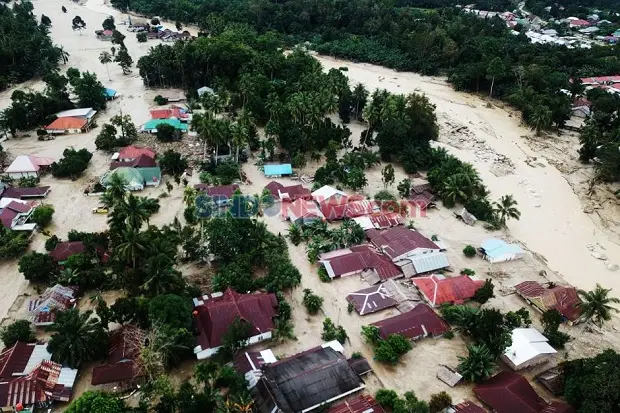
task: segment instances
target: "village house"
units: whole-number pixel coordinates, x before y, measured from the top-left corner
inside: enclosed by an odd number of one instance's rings
[[[374,284],[392,278],[398,278],[404,276],[399,268],[386,255],[382,254],[370,244],[363,244],[344,249],[331,251],[320,255],[319,262],[325,269],[329,277],[333,279],[355,275],[359,275],[369,283]]]
[[[38,177],[49,170],[54,160],[54,159],[43,157],[28,155],[20,155],[10,164],[4,172],[7,175],[12,179],[16,179],[17,180],[23,177]]]
[[[183,122],[179,119],[175,118],[169,118],[167,119],[152,119],[148,121],[141,127],[141,131],[146,132],[156,135],[158,126],[164,124],[172,126],[177,132],[184,133],[188,131],[188,122]]]
[[[111,389],[117,391],[125,391],[135,388],[144,374],[141,366],[140,355],[141,349],[146,340],[146,332],[133,325],[124,325],[118,329],[113,331],[110,336],[108,355],[104,364],[93,367],[91,383],[94,386],[105,386],[106,389]]]
[[[438,245],[418,232],[401,226],[381,231],[374,229],[367,230],[366,235],[375,246],[385,254],[399,267],[406,277],[427,273],[448,267],[449,263],[447,257]]]
[[[187,111],[175,106],[170,108],[164,109],[155,109],[150,111],[151,119],[165,119],[174,118],[178,119],[182,121],[187,121],[189,117]]]
[[[96,30],[95,32],[97,39],[105,41],[111,41],[113,38],[113,31],[111,30]]]
[[[566,403],[556,401],[549,403],[539,396],[529,383],[526,378],[516,373],[504,371],[486,381],[478,385],[474,389],[474,393],[483,403],[491,408],[493,412],[500,413],[573,413],[576,411]]]
[[[533,306],[537,310],[541,313],[554,309],[560,312],[569,325],[575,324],[581,321],[581,309],[577,306],[581,301],[577,293],[577,289],[571,286],[552,285],[547,288],[535,281],[525,281],[515,286],[516,293]]]
[[[105,88],[105,89],[104,93],[107,100],[114,100],[117,96],[118,98],[118,94],[116,90],[109,88]]]
[[[351,293],[346,297],[347,302],[353,305],[356,312],[360,315],[365,315],[380,311],[388,308],[397,306],[398,302],[393,298],[391,297],[390,293],[382,283],[374,286]]]
[[[78,287],[68,287],[57,284],[49,288],[40,296],[29,301],[29,310],[31,314],[31,319],[34,326],[38,327],[49,326],[55,322],[57,313],[73,308],[77,302],[77,297]]]
[[[378,230],[391,228],[396,226],[403,225],[405,221],[402,215],[396,212],[379,212],[368,215],[357,217],[352,218],[356,223],[362,227],[365,231],[369,229],[378,229]]]
[[[548,339],[542,334],[534,328],[517,328],[512,331],[512,343],[500,357],[508,366],[514,370],[520,370],[545,363],[551,360],[557,352],[553,347],[548,344]]]
[[[36,228],[36,224],[27,222],[35,209],[32,203],[14,198],[3,198],[0,201],[0,223],[6,228],[19,231],[31,231]]]
[[[116,169],[107,172],[101,177],[100,181],[101,185],[107,188],[112,177],[116,175],[122,177],[125,183],[125,189],[129,191],[138,191],[143,189],[146,185],[145,178],[141,171],[148,168],[117,167]],[[161,172],[159,169],[159,180],[151,184],[158,185],[161,178]]]
[[[462,275],[448,278],[438,274],[433,274],[429,276],[412,278],[411,282],[418,290],[426,301],[433,307],[437,307],[446,304],[461,304],[472,298],[477,290],[485,283],[481,280],[474,280],[470,277],[466,275]]]
[[[53,259],[57,263],[62,265],[70,256],[85,253],[86,251],[86,247],[82,241],[69,241],[65,242],[59,242],[53,250],[49,254]]]
[[[157,158],[156,157],[156,152],[149,148],[130,145],[122,148],[118,153],[113,156],[113,160],[120,162],[128,162],[133,161],[143,155],[153,159]]]
[[[478,251],[483,258],[491,263],[505,262],[522,258],[526,254],[518,244],[509,244],[502,240],[496,239],[489,239],[484,241]]]
[[[325,201],[334,197],[348,197],[348,195],[344,192],[328,185],[325,185],[320,188],[312,192],[312,198],[318,203]]]
[[[382,339],[386,339],[393,334],[399,334],[411,340],[415,340],[429,336],[438,337],[450,330],[449,325],[433,311],[430,307],[425,304],[419,304],[410,311],[376,322],[371,324],[379,329],[379,334]]]
[[[251,326],[251,335],[248,339],[248,344],[254,344],[271,338],[274,327],[274,318],[277,314],[278,304],[275,294],[240,294],[229,288],[224,293],[218,292],[201,296],[194,299],[194,326],[199,333],[194,353],[199,360],[211,357],[218,351],[222,343],[222,339],[235,319],[238,318]]]
[[[268,413],[276,411],[287,413],[304,413],[313,411],[362,390],[366,386],[359,375],[368,373],[367,361],[363,369],[356,369],[352,360],[347,360],[343,355],[344,348],[337,340],[278,360],[270,349],[254,353],[240,353],[235,359],[235,368],[240,374],[244,374],[255,401],[255,408],[262,413]]]
[[[289,219],[293,224],[300,225],[308,225],[316,221],[323,221],[324,217],[314,201],[309,201],[302,199],[298,199],[291,203],[287,203],[286,207],[282,209],[283,219]]]
[[[51,190],[49,186],[45,186],[41,187],[6,187],[3,191],[0,198],[10,198],[23,200],[27,199],[40,198],[44,198],[48,195]]]
[[[451,407],[447,408],[444,413],[487,413],[487,411],[481,407],[470,401],[466,400],[456,404]]]
[[[17,341],[12,347],[6,348],[0,353],[0,407],[2,411],[20,411],[27,407],[46,408],[50,407],[54,401],[66,402],[71,399],[73,388],[77,375],[77,370],[64,367],[57,363],[51,361],[51,355],[47,350],[47,343],[26,343]]]
[[[142,154],[137,157],[133,159],[126,161],[115,161],[111,162],[109,170],[113,170],[120,167],[139,168],[146,168],[157,167],[157,163],[154,158],[149,156],[145,154]]]
[[[342,220],[346,218],[353,218],[373,214],[374,212],[378,212],[378,207],[376,207],[374,202],[362,199],[358,196],[351,197],[338,195],[334,195],[318,203],[323,215],[328,221]]]
[[[91,108],[79,108],[60,112],[56,114],[57,119],[45,127],[47,132],[53,134],[67,134],[80,133],[88,131],[92,125],[93,119],[97,112]]]

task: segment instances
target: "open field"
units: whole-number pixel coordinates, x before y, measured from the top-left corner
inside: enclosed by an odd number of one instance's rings
[[[575,162],[576,138],[568,135],[555,139],[533,137],[507,109],[491,105],[477,96],[455,92],[443,78],[429,78],[410,73],[399,73],[377,66],[353,63],[317,56],[326,70],[346,66],[351,83],[363,82],[368,89],[383,88],[395,93],[424,92],[436,106],[441,129],[439,143],[464,160],[474,164],[495,199],[505,194],[514,194],[522,214],[521,221],[509,221],[509,231],[492,235],[520,242],[529,252],[522,261],[492,265],[478,258],[466,259],[460,251],[468,244],[477,245],[491,235],[479,224],[472,228],[455,219],[448,209],[431,210],[426,217],[412,217],[415,227],[428,237],[436,233],[446,245],[453,269],[471,268],[481,277],[492,277],[496,285],[496,298],[487,304],[507,312],[526,305],[510,289],[523,280],[566,281],[580,288],[589,289],[597,283],[614,289],[614,295],[620,296],[620,273],[607,269],[606,262],[593,258],[591,249],[604,253],[611,264],[620,264],[620,249],[614,221],[607,218],[618,209],[616,202],[596,200],[594,207],[585,195],[589,170]],[[90,0],[82,5],[58,0],[34,0],[35,13],[49,15],[53,24],[51,33],[55,41],[71,54],[67,66],[95,72],[104,85],[122,93],[97,119],[99,126],[121,111],[130,115],[138,126],[148,120],[148,110],[159,91],[145,90],[137,72],[124,76],[117,65],[110,64],[110,82],[105,67],[98,62],[98,53],[110,47],[110,43],[97,40],[93,33],[109,13],[121,20],[121,15],[99,0]],[[293,318],[298,339],[274,347],[277,355],[290,354],[321,343],[322,316],[308,317],[301,302],[303,288],[309,288],[325,298],[323,314],[346,328],[351,341],[346,347],[348,354],[358,350],[371,360],[372,352],[359,335],[361,326],[395,314],[397,310],[389,310],[363,317],[347,313],[346,294],[366,286],[356,277],[323,283],[318,279],[316,266],[308,262],[304,246],[288,245],[291,258],[302,273],[302,286],[287,295],[293,305]],[[465,342],[458,335],[454,339],[422,340],[393,368],[371,362],[375,373],[366,383],[372,392],[383,386],[402,392],[413,389],[421,399],[446,389],[456,400],[473,397],[467,385],[451,389],[435,378],[439,364],[457,365],[457,356],[466,354]],[[69,230],[98,231],[106,228],[106,217],[89,213],[98,201],[83,195],[84,188],[108,169],[109,155],[97,151],[83,177],[76,181],[44,177],[41,184],[53,187],[46,201],[57,208],[50,232],[64,238]],[[98,128],[86,134],[62,136],[53,141],[39,142],[33,133],[2,143],[10,155],[31,154],[59,158],[66,147],[93,149]],[[603,331],[586,333],[583,326],[566,329],[575,339],[560,356],[570,358],[593,355],[606,348],[620,349],[619,324],[615,318]],[[0,317],[22,318],[27,300],[23,293],[34,293],[17,269],[16,261],[0,264],[3,288],[0,292]],[[160,200],[162,208],[153,218],[152,224],[163,225],[182,215],[182,189],[175,185],[169,196]],[[250,159],[243,169],[251,183],[241,188],[245,194],[258,194],[268,181]],[[138,44],[133,33],[126,33],[129,52],[135,61],[160,41]],[[363,191],[370,196],[383,187],[378,166],[367,172],[369,184]],[[278,217],[264,217],[271,232],[285,234],[289,225]],[[83,35],[72,31],[70,21],[77,14],[88,23]],[[90,367],[82,371],[75,396],[88,389]],[[37,233],[30,248],[42,251],[45,237]],[[163,184],[160,188],[144,190],[140,195],[156,197],[166,191]],[[0,109],[9,105],[11,91],[0,92]],[[363,127],[353,122],[349,126],[355,143]],[[189,364],[171,375],[177,378],[186,376],[193,366]],[[311,174],[318,165],[310,161],[303,172]],[[183,272],[202,273],[202,268],[186,268]],[[396,182],[405,177],[402,169],[397,169]],[[86,297],[80,305],[84,310],[90,306]],[[41,87],[40,81],[19,86]],[[60,12],[63,4],[69,9],[67,15]],[[583,213],[585,206],[598,214]],[[118,295],[110,294],[106,297],[112,302]],[[532,317],[537,324],[537,316],[532,310]],[[282,184],[294,182],[283,178]],[[198,182],[196,173],[191,183]]]

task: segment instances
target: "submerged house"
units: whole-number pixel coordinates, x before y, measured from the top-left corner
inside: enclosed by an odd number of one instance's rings
[[[239,185],[235,184],[226,185],[212,186],[205,184],[197,184],[193,187],[198,191],[203,192],[210,196],[213,200],[217,206],[225,206],[230,205],[235,193],[240,189]]]
[[[326,413],[386,413],[385,411],[371,395],[358,395],[352,398],[348,398],[344,401],[333,405],[328,409]]]
[[[462,275],[449,278],[439,274],[433,274],[426,277],[416,277],[411,279],[411,283],[418,289],[424,299],[433,307],[437,307],[446,304],[461,304],[471,299],[479,288],[483,286],[484,281],[480,280],[474,280],[470,277],[466,275]]]
[[[124,391],[135,387],[144,375],[140,359],[140,353],[146,339],[146,333],[137,327],[132,325],[123,325],[122,327],[112,332],[110,336],[108,355],[103,365],[94,366],[91,381],[92,386],[103,386],[110,387],[118,391]]]
[[[366,235],[375,246],[392,260],[401,270],[407,277],[430,272],[449,267],[449,264],[447,257],[438,245],[418,232],[404,227],[400,226],[381,231],[374,229],[370,229],[366,231]]]
[[[35,209],[32,203],[29,202],[11,198],[2,198],[0,201],[0,224],[6,228],[19,231],[32,231],[36,228],[36,224],[27,222]]]
[[[34,326],[39,327],[51,325],[55,322],[57,313],[71,309],[76,306],[78,287],[68,287],[57,284],[47,289],[43,294],[37,298],[29,300],[29,310],[31,314],[31,319]]]
[[[38,177],[43,173],[49,170],[54,160],[50,158],[26,155],[20,155],[10,164],[4,172],[8,176],[13,179],[19,179],[23,177]]]
[[[199,333],[194,353],[199,360],[211,357],[218,351],[222,343],[222,339],[235,319],[239,319],[251,326],[251,335],[248,339],[248,344],[254,344],[271,338],[274,327],[274,318],[277,314],[278,304],[275,294],[240,294],[229,288],[223,293],[219,292],[199,297],[194,299],[194,326]]]
[[[519,370],[545,363],[551,360],[557,352],[552,346],[548,344],[548,339],[536,329],[531,328],[517,328],[512,331],[512,343],[501,356],[501,359],[509,365],[514,370]]]
[[[360,275],[368,282],[372,284],[392,278],[398,278],[404,276],[399,268],[385,255],[369,244],[363,244],[344,249],[331,251],[320,255],[319,260],[320,264],[324,267],[328,275],[331,279],[356,275]]]
[[[143,190],[146,184],[145,178],[141,172],[142,169],[154,169],[152,168],[142,168],[120,167],[115,169],[107,172],[102,177],[100,181],[101,185],[107,187],[112,176],[120,176],[125,182],[125,189],[131,191]],[[161,177],[161,172],[159,172],[159,177]],[[158,180],[155,184],[159,184]]]
[[[255,401],[255,407],[258,412],[269,413],[277,411],[285,413],[303,413],[313,411],[362,390],[365,386],[360,376],[368,372],[368,366],[361,368],[356,368],[356,364],[345,358],[342,353],[344,349],[336,340],[322,345],[278,360],[270,349],[257,353],[245,353],[238,356],[235,361],[235,367],[239,373],[244,374]]]
[[[353,305],[356,311],[360,315],[365,315],[380,311],[388,308],[397,306],[398,302],[393,298],[387,288],[382,283],[374,286],[351,293],[346,297],[347,302]]]
[[[386,339],[393,334],[398,334],[410,339],[415,340],[429,336],[438,337],[450,330],[450,326],[428,306],[425,304],[419,304],[414,308],[407,312],[379,321],[371,324],[379,329],[379,334],[381,338]]]
[[[91,108],[79,108],[60,112],[56,114],[57,119],[45,127],[48,133],[55,134],[67,134],[80,133],[88,131],[92,125],[95,114],[98,112]]]
[[[577,305],[582,302],[577,293],[577,288],[570,286],[566,286],[554,285],[547,288],[535,281],[525,281],[515,286],[516,293],[524,299],[540,312],[543,313],[549,310],[554,309],[560,312],[569,325],[572,325],[579,322],[581,317],[582,311]]]
[[[291,164],[268,164],[263,167],[265,177],[277,177],[290,176],[293,172]]]
[[[504,262],[522,258],[525,254],[522,248],[516,244],[509,244],[502,240],[496,239],[489,239],[484,241],[478,251],[484,259],[492,263]]]
[[[5,348],[0,354],[0,410],[5,411],[18,411],[27,407],[44,408],[49,408],[54,401],[68,402],[71,398],[73,388],[77,375],[77,370],[65,367],[57,363],[51,361],[51,355],[47,350],[47,343],[26,343],[17,341],[12,347]]]

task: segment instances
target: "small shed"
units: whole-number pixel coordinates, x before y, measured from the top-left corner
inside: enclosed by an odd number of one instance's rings
[[[109,88],[106,88],[104,93],[106,97],[107,100],[111,100],[115,99],[118,95],[117,91],[113,89]]]
[[[454,212],[455,217],[462,220],[465,224],[472,226],[474,225],[477,220],[477,219],[474,215],[469,212],[468,212],[466,208],[462,208],[460,211]]]
[[[462,380],[463,376],[453,369],[445,365],[441,365],[437,373],[437,378],[451,387],[453,387],[457,384]]]
[[[512,331],[512,342],[511,346],[507,348],[501,358],[505,362],[514,370],[522,370],[522,369],[545,363],[554,357],[557,352],[553,347],[548,344],[548,339],[535,328],[517,328]]]
[[[290,176],[293,172],[291,164],[269,164],[264,166],[264,173],[266,177],[275,177]]]

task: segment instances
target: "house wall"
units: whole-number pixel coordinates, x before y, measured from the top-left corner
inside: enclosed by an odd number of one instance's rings
[[[350,276],[355,275],[361,274],[363,271],[364,270],[361,270],[357,271],[353,271],[339,275],[337,275],[334,277],[332,278],[341,278]]]
[[[512,362],[511,362],[509,358],[504,355],[501,356],[501,358],[505,363],[509,365],[510,368],[516,371],[546,363],[553,358],[553,354],[539,354],[533,358],[523,363],[516,365]]]
[[[515,260],[521,258],[521,254],[504,254],[492,257],[486,254],[483,258],[490,262],[493,263],[505,262]]]
[[[37,172],[33,171],[29,171],[31,172],[12,172],[7,174],[10,178],[15,179],[19,179],[23,177],[36,177],[38,176]]]
[[[221,347],[222,346],[200,350],[200,346],[197,346],[194,351],[198,360],[209,358],[216,354]],[[272,338],[272,333],[273,332],[269,331],[255,336],[250,337],[248,341],[248,345],[256,344],[258,343]]]

